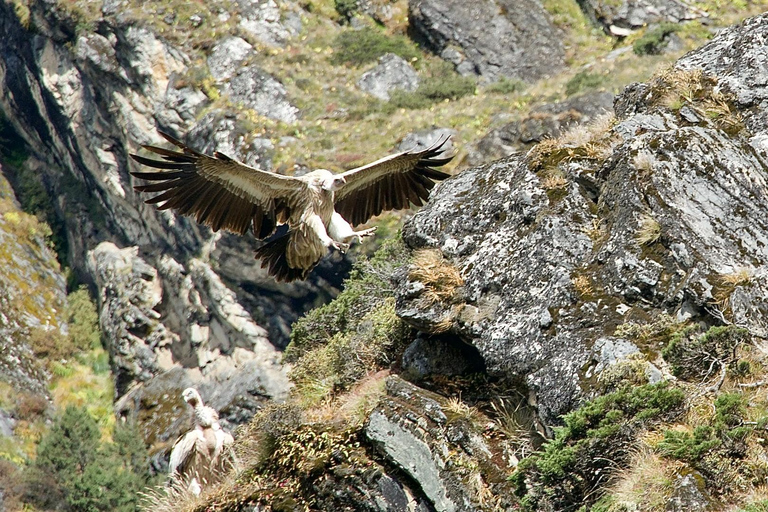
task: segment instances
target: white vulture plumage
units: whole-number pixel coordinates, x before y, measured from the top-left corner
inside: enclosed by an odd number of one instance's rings
[[[223,229],[242,235],[250,229],[259,240],[273,236],[278,225],[287,224],[287,233],[279,232],[256,250],[256,256],[278,281],[304,279],[331,247],[344,252],[352,242],[373,234],[375,228],[356,231],[352,228],[385,211],[423,205],[435,183],[451,176],[435,168],[447,164],[453,157],[439,157],[448,138],[442,138],[430,147],[422,150],[410,150],[388,156],[366,165],[338,174],[320,168],[300,177],[285,176],[247,166],[217,152],[212,157],[199,152],[161,131],[163,137],[182,150],[178,151],[143,145],[146,150],[161,156],[162,161],[131,154],[137,162],[161,170],[148,172],[131,172],[133,176],[154,183],[134,187],[137,192],[161,192],[145,202],[162,210],[172,208],[180,214],[194,216],[198,222],[209,226],[215,231]]]
[[[222,429],[219,423],[218,413],[213,408],[205,406],[198,391],[193,388],[188,388],[183,391],[182,396],[187,403],[193,408],[194,422],[194,428],[178,438],[172,447],[169,465],[170,483],[176,483],[194,493],[199,494],[203,486],[216,482],[232,465],[233,459],[230,447],[234,441],[232,435]]]

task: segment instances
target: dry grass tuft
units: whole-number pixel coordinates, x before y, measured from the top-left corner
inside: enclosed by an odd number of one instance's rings
[[[639,227],[635,235],[635,241],[640,245],[652,245],[660,239],[661,235],[661,226],[652,216],[645,214],[640,218]]]
[[[753,274],[751,269],[744,267],[738,269],[733,272],[719,275],[716,279],[715,288],[713,292],[715,303],[721,311],[726,311],[730,305],[730,297],[737,287],[742,286],[748,286],[753,281]]]
[[[675,477],[684,464],[663,459],[647,446],[644,445],[634,451],[630,463],[625,469],[619,470],[608,493],[612,497],[616,510],[641,510],[651,512],[663,512],[674,486]]]
[[[602,240],[608,233],[607,227],[602,219],[597,218],[593,218],[589,227],[583,228],[583,232],[594,242]]]
[[[617,138],[613,134],[612,129],[616,121],[614,114],[606,114],[597,118],[587,125],[577,125],[556,138],[544,139],[529,152],[531,168],[535,170],[554,167],[563,162],[582,160],[603,161],[609,157]]]
[[[572,278],[571,280],[575,290],[581,298],[587,297],[592,295],[594,291],[593,287],[589,278],[583,275],[579,275]]]
[[[649,174],[653,170],[653,166],[655,161],[652,155],[645,151],[639,151],[635,156],[632,163],[635,168],[642,174]]]
[[[535,414],[531,408],[527,406],[522,398],[515,402],[501,398],[491,402],[491,407],[495,413],[495,420],[502,432],[506,435],[508,443],[516,459],[521,460],[535,451],[535,447],[533,441],[533,435],[535,424]]]
[[[476,407],[467,405],[460,397],[451,397],[446,402],[443,409],[450,422],[460,420],[465,420],[471,423],[476,423],[480,418],[480,412]]]
[[[434,249],[424,249],[416,252],[412,259],[409,274],[409,280],[421,282],[425,285],[424,296],[430,303],[451,301],[456,297],[457,288],[463,286],[464,281],[458,269],[445,260],[440,250]]]
[[[149,489],[145,492],[139,492],[139,510],[147,512],[169,512],[190,511],[198,509],[206,501],[206,497],[209,493],[203,491],[198,497],[178,482],[174,482],[166,486],[157,486]]]
[[[562,172],[558,170],[555,170],[546,174],[541,180],[541,185],[544,189],[549,190],[561,190],[566,188],[569,182]]]

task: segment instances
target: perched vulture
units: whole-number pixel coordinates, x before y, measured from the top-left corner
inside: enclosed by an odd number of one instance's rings
[[[213,408],[205,406],[200,395],[196,389],[188,388],[183,391],[182,396],[187,403],[194,408],[194,428],[178,438],[172,448],[170,456],[169,471],[171,482],[176,483],[196,494],[200,494],[202,486],[216,482],[231,467],[233,460],[229,448],[234,441],[232,435],[224,431],[220,426],[218,413]]]
[[[131,154],[137,162],[161,170],[148,172],[131,172],[133,176],[153,183],[134,187],[137,192],[159,192],[145,202],[162,210],[171,208],[183,215],[194,216],[198,222],[209,226],[215,231],[223,229],[242,235],[250,229],[259,240],[270,238],[256,250],[256,256],[278,281],[304,279],[331,247],[344,252],[352,241],[361,242],[362,238],[373,234],[375,228],[354,231],[352,227],[363,223],[384,211],[423,205],[436,181],[446,179],[450,175],[435,168],[450,162],[452,157],[439,157],[448,138],[442,138],[427,149],[406,151],[385,157],[374,162],[339,174],[321,168],[299,177],[284,176],[247,166],[218,152],[211,156],[200,153],[161,131],[162,136],[182,150],[178,151],[152,146],[143,146],[146,150],[161,156],[162,161]],[[277,225],[287,224],[288,229],[275,233]]]

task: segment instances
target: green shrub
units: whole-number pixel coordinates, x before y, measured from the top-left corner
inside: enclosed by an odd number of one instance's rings
[[[564,416],[564,426],[556,428],[554,438],[546,442],[540,451],[523,460],[512,478],[527,510],[552,509],[559,510],[574,509],[582,504],[594,502],[599,497],[592,492],[614,470],[628,459],[631,443],[637,431],[653,423],[670,418],[682,408],[685,396],[682,390],[672,387],[666,383],[638,386],[627,385],[618,391],[601,396],[585,404],[578,409]]]
[[[590,72],[585,70],[579,72],[570,79],[566,84],[565,89],[566,95],[570,96],[586,90],[595,89],[606,83],[606,77],[600,74]]]
[[[682,28],[679,24],[667,22],[662,24],[655,28],[646,32],[643,36],[636,40],[633,44],[633,50],[636,55],[657,55],[661,53],[665,44],[665,39],[671,34],[680,30]]]
[[[99,318],[96,306],[91,298],[88,290],[85,285],[81,285],[77,290],[69,294],[67,298],[66,312],[69,331],[69,336],[71,343],[79,349],[84,351],[101,347],[101,343],[99,325]]]
[[[691,463],[694,463],[700,460],[707,454],[720,445],[721,441],[716,437],[714,429],[710,426],[699,426],[694,429],[693,433],[670,430],[665,431],[664,438],[659,444],[657,448],[662,455]]]
[[[522,91],[526,88],[523,81],[510,79],[506,77],[503,77],[495,82],[488,85],[485,89],[486,92],[496,94],[511,94]]]
[[[662,351],[662,355],[671,365],[675,376],[686,379],[694,379],[699,380],[711,375],[721,369],[722,365],[731,365],[735,368],[737,363],[736,358],[736,351],[739,345],[746,344],[751,340],[747,329],[731,326],[710,327],[703,335],[697,327],[687,328],[673,335],[668,344]]]
[[[747,504],[742,508],[735,512],[768,512],[768,500],[763,500],[758,502]]]
[[[468,95],[474,94],[476,87],[476,82],[474,78],[461,76],[451,71],[446,73],[441,73],[437,76],[426,78],[415,91],[411,92],[396,90],[391,94],[389,102],[385,105],[385,109],[391,110],[399,108],[412,109],[423,109],[441,101],[450,100],[455,100]]]
[[[357,261],[344,285],[344,289],[333,301],[311,311],[294,323],[291,333],[291,340],[285,352],[286,361],[295,362],[306,353],[326,343],[337,334],[346,331],[351,331],[365,315],[383,303],[386,298],[393,296],[393,289],[389,279],[395,269],[406,263],[407,253],[399,236],[386,242],[370,259],[362,258]]]
[[[348,21],[352,18],[359,9],[357,0],[334,0],[334,6],[337,13],[344,19]]]
[[[332,63],[337,65],[344,64],[359,66],[374,61],[381,56],[387,53],[393,53],[409,61],[419,57],[419,53],[406,37],[398,36],[388,36],[376,28],[365,28],[358,30],[347,30],[340,33],[333,42],[334,53],[331,59]]]
[[[715,401],[715,414],[710,424],[698,426],[691,432],[668,430],[664,433],[664,439],[657,445],[657,449],[663,456],[683,461],[701,473],[712,488],[722,489],[733,484],[732,480],[735,476],[723,468],[734,468],[740,477],[748,477],[756,469],[749,464],[739,464],[747,455],[747,439],[755,430],[756,426],[743,424],[747,408],[745,398],[737,393],[722,393]],[[765,477],[756,475],[757,480]],[[758,471],[764,473],[764,468]]]

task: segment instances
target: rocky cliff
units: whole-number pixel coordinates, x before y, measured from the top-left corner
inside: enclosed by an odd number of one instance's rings
[[[401,247],[359,267],[342,297],[296,325],[289,353],[296,365],[291,376],[298,386],[288,407],[304,406],[286,421],[285,411],[259,417],[242,439],[248,477],[209,496],[206,507],[231,506],[239,500],[270,507],[364,510],[694,510],[760,510],[766,503],[761,487],[768,470],[764,456],[765,297],[766,227],[762,213],[766,203],[765,92],[766,14],[729,29],[645,82],[630,84],[615,100],[613,113],[539,144],[528,152],[465,170],[437,187],[429,203],[404,224]],[[396,361],[371,360],[369,368],[389,368],[357,381],[345,353],[366,354],[354,341],[361,335],[374,352],[392,332],[387,351]],[[377,331],[387,301],[394,301],[393,330]],[[344,416],[351,400],[364,414]],[[328,399],[339,412],[328,416]],[[331,382],[317,398],[318,385]],[[278,480],[290,490],[277,492]]]

